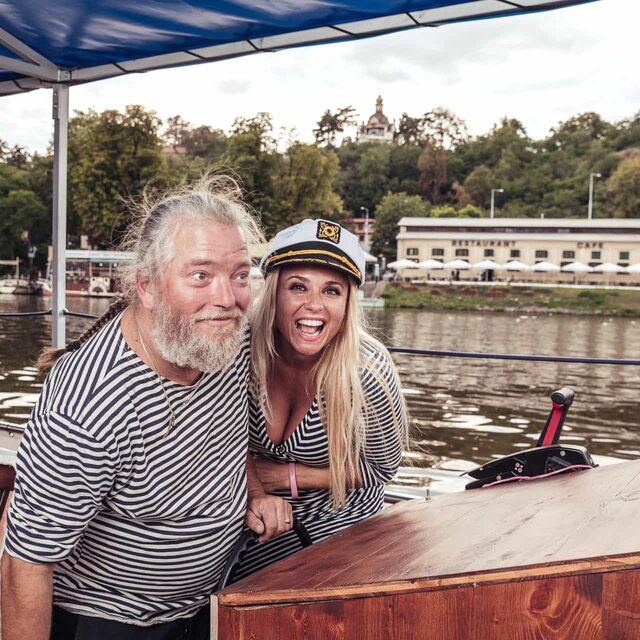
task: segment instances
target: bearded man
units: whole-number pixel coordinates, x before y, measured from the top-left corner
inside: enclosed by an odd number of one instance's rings
[[[251,495],[247,512],[247,421],[248,331],[245,313],[249,303],[249,243],[261,238],[257,225],[233,189],[210,178],[152,204],[134,230],[128,247],[136,257],[123,274],[124,301],[115,305],[82,337],[64,350],[47,354],[45,360],[54,361],[19,448],[16,488],[8,519],[6,546],[2,564],[2,635],[4,640],[204,639],[209,637],[208,601],[244,520],[265,539],[290,528],[291,510],[285,501],[262,495]]]

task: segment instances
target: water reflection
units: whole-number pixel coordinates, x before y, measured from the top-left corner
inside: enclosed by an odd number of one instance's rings
[[[603,366],[560,363],[535,363],[395,355],[414,424],[414,443],[406,462],[414,467],[402,473],[401,484],[419,486],[431,483],[440,489],[459,488],[464,484],[451,473],[464,471],[490,458],[534,445],[550,410],[549,395],[554,389],[569,385],[576,391],[576,398],[563,432],[562,441],[584,444],[599,462],[640,457],[640,434],[636,408],[640,393],[640,372],[637,367]],[[638,358],[640,353],[640,323],[636,320],[587,317],[457,313],[436,313],[413,310],[369,311],[369,318],[387,345],[447,350],[618,358]],[[42,384],[32,365],[40,348],[50,340],[50,317],[0,319],[0,419],[16,423],[25,423]],[[50,301],[39,298],[0,296],[0,311],[19,311],[47,309]],[[101,299],[72,299],[67,302],[69,310],[99,314],[105,310],[109,302]],[[69,318],[66,335],[72,339],[88,326],[88,320]]]
[[[498,361],[394,355],[403,379],[419,445],[424,448],[421,464],[437,468],[464,470],[489,458],[533,446],[546,420],[550,407],[549,394],[557,387],[572,386],[577,397],[563,430],[563,441],[584,444],[599,459],[636,457],[640,452],[640,438],[636,410],[640,389],[640,373],[637,367],[599,366],[581,364]],[[450,350],[635,359],[640,351],[640,327],[636,320],[562,316],[516,316],[499,314],[447,313],[387,310],[372,312],[370,317],[388,345]]]

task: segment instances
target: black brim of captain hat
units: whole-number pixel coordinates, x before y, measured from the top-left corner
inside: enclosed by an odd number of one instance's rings
[[[337,247],[325,242],[316,242],[310,241],[293,245],[274,251],[263,260],[262,269],[265,275],[274,269],[287,265],[296,265],[315,264],[338,270],[345,273],[355,279],[359,286],[362,282],[362,273],[351,258]]]

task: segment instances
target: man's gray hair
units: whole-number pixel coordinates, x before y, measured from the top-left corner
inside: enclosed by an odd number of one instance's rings
[[[174,256],[174,241],[179,224],[209,222],[240,227],[248,246],[265,242],[259,223],[252,212],[242,201],[242,192],[236,181],[229,176],[209,175],[192,184],[179,187],[159,196],[146,194],[141,204],[141,214],[129,229],[121,248],[134,253],[134,259],[120,268],[119,274],[122,291],[129,304],[137,303],[136,276],[141,273],[152,281],[158,281],[167,265]]]

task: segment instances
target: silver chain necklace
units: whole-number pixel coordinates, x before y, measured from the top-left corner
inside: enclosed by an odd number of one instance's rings
[[[167,437],[175,425],[176,415],[166,390],[163,379],[159,373],[154,360],[149,351],[143,339],[138,323],[136,322],[137,335],[143,349],[151,364],[151,367],[156,376],[162,390],[168,408],[171,416],[169,423],[165,432],[165,437]],[[178,401],[179,409],[186,407],[193,398],[199,387],[204,375],[201,375],[190,394],[183,400]]]

